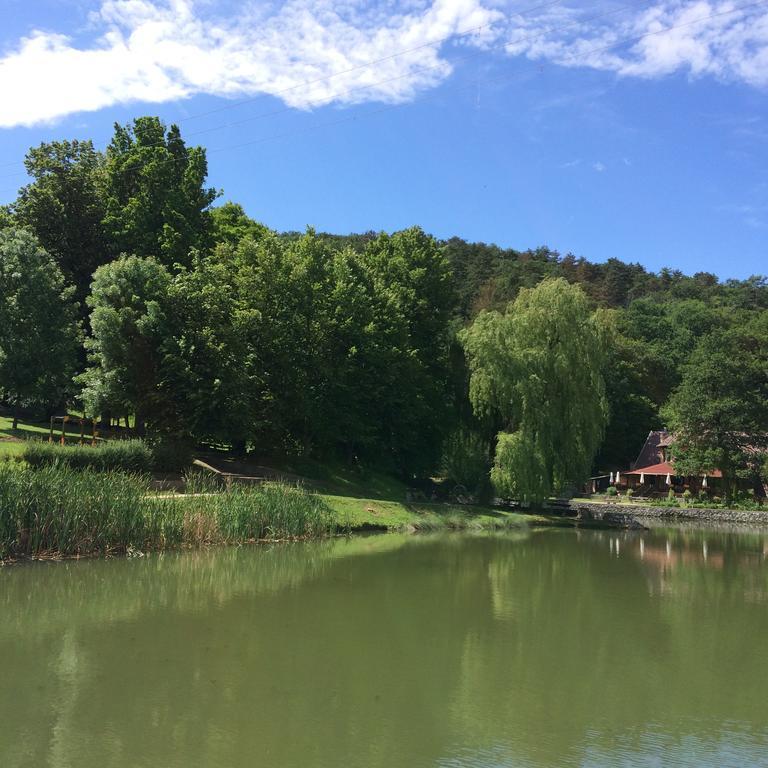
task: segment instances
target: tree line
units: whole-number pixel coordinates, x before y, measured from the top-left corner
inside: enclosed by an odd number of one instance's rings
[[[412,478],[440,471],[475,489],[491,471],[495,487],[532,500],[585,477],[593,466],[623,468],[633,459],[649,430],[666,424],[681,435],[681,449],[691,466],[717,462],[733,474],[757,472],[768,421],[768,285],[763,278],[721,281],[709,273],[654,272],[612,258],[602,265],[542,248],[523,252],[454,238],[440,242],[416,227],[392,234],[329,235],[312,231],[279,233],[250,218],[237,203],[214,204],[220,193],[207,185],[206,150],[187,146],[176,126],[167,127],[156,117],[142,117],[116,129],[106,152],[97,151],[91,141],[54,141],[29,150],[24,163],[31,180],[0,214],[0,397],[9,408],[48,411],[70,405],[92,414],[133,415],[138,428],[169,439],[272,453],[300,454],[370,463]]]

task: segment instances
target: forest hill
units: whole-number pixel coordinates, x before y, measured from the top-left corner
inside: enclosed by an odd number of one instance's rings
[[[32,148],[24,161],[31,180],[0,216],[0,391],[7,406],[51,409],[69,403],[94,413],[135,414],[156,434],[200,442],[249,446],[261,453],[299,453],[373,463],[411,477],[447,468],[464,485],[485,477],[502,435],[517,432],[523,413],[505,411],[491,391],[472,384],[472,376],[500,381],[520,373],[520,359],[509,358],[494,372],[493,326],[537,350],[557,327],[569,333],[555,315],[529,338],[513,315],[516,311],[536,318],[542,301],[555,298],[583,341],[587,332],[600,354],[570,363],[573,377],[586,373],[592,385],[580,393],[602,416],[575,463],[564,462],[563,473],[583,472],[584,461],[601,467],[629,465],[650,430],[665,425],[680,433],[701,434],[700,420],[706,418],[714,443],[689,446],[690,462],[710,462],[714,450],[740,473],[745,466],[727,435],[767,433],[768,286],[763,278],[722,282],[706,272],[689,277],[666,269],[656,274],[614,258],[601,265],[541,248],[525,252],[457,239],[437,241],[416,227],[396,233],[341,236],[273,232],[230,202],[213,208],[218,192],[208,187],[205,149],[186,146],[177,127],[166,128],[157,118],[143,117],[117,129],[105,153],[88,141],[58,141]],[[553,402],[540,403],[555,418]],[[541,459],[551,475],[551,457]]]

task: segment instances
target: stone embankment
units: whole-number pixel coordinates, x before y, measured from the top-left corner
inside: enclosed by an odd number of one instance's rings
[[[579,518],[584,519],[604,520],[606,522],[617,522],[626,518],[667,520],[671,522],[682,521],[720,522],[768,526],[768,511],[759,511],[724,509],[665,507],[646,505],[597,502],[571,501],[569,505],[570,510]]]

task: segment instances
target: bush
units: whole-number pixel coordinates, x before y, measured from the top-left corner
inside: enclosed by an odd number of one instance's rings
[[[23,454],[24,459],[32,468],[40,468],[54,465],[78,470],[89,469],[100,471],[120,471],[138,473],[149,473],[153,467],[153,455],[147,444],[141,440],[115,440],[93,446],[85,445],[63,445],[38,441],[28,441]]]
[[[631,499],[634,494],[634,489],[632,488],[628,488],[627,487],[626,494],[627,499]]]
[[[690,489],[685,489],[682,495],[684,501],[687,505],[689,503],[692,497],[692,493],[691,493]]]
[[[616,487],[614,486],[609,486],[606,490],[606,495],[609,496],[614,497],[618,495],[618,491]]]
[[[671,502],[676,502],[676,496],[675,491],[671,488],[670,488],[667,495],[667,500]]]
[[[151,448],[154,469],[159,472],[181,472],[189,468],[193,459],[192,444],[188,441],[177,439],[161,439],[152,444]]]

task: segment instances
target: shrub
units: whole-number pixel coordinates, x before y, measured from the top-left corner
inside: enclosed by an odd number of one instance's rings
[[[152,451],[143,440],[115,440],[93,446],[85,445],[62,445],[37,441],[28,441],[22,458],[33,468],[56,465],[73,469],[92,469],[100,471],[120,471],[139,473],[146,473],[152,471],[153,461]]]
[[[441,464],[442,474],[457,485],[463,485],[466,489],[482,490],[484,482],[489,487],[489,474],[491,466],[489,445],[476,433],[463,429],[456,429],[444,442]]]
[[[609,486],[606,490],[606,495],[609,496],[614,497],[618,495],[618,491],[616,487],[614,486]]]
[[[627,499],[631,499],[634,494],[634,489],[632,488],[628,488],[627,487],[626,494]]]
[[[690,501],[692,497],[692,493],[691,493],[690,489],[685,489],[682,495],[683,495],[683,500],[687,505]]]
[[[676,500],[676,496],[675,491],[671,488],[670,488],[667,495],[667,500],[671,502],[675,502]]]

